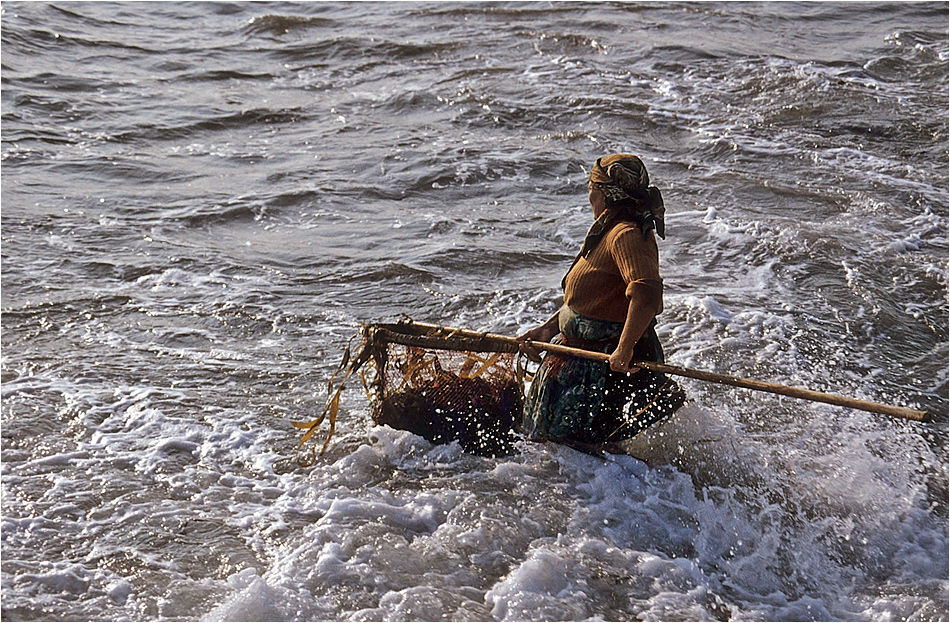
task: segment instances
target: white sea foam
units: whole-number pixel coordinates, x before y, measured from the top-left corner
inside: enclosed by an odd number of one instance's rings
[[[948,566],[946,421],[920,424],[682,378],[690,401],[676,416],[624,445],[629,454],[600,460],[557,445],[519,444],[514,455],[487,460],[373,423],[356,375],[343,394],[335,437],[310,468],[293,462],[300,432],[289,424],[320,415],[328,382],[361,323],[409,317],[516,335],[548,317],[558,308],[561,278],[591,221],[583,184],[592,159],[615,150],[642,153],[667,204],[667,239],[659,241],[666,298],[658,329],[669,363],[946,412],[947,308],[946,58],[945,7],[911,2],[863,12],[831,4],[681,7],[413,5],[293,6],[300,15],[259,15],[260,5],[172,5],[129,12],[106,3],[75,4],[62,11],[24,2],[4,13],[3,328],[2,609],[9,620],[946,620]]]

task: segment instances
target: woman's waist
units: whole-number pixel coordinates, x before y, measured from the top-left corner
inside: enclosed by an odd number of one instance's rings
[[[591,351],[608,352],[614,350],[619,343],[619,335],[611,338],[600,340],[593,340],[578,338],[567,337],[562,334],[560,342],[564,345],[573,348]]]
[[[570,346],[580,348],[590,349],[609,346],[618,342],[623,329],[623,323],[593,318],[578,313],[565,304],[560,310],[558,320],[560,332],[563,340]]]
[[[593,318],[580,314],[564,304],[559,313],[559,327],[560,335],[558,341],[565,345],[576,348],[605,352],[612,350],[618,345],[625,323]],[[656,326],[656,320],[654,317],[648,326],[648,330]]]

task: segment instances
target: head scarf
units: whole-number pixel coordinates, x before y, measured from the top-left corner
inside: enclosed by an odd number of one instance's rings
[[[640,223],[644,236],[654,229],[660,238],[665,238],[665,209],[660,191],[654,186],[650,186],[649,174],[640,158],[630,154],[614,154],[598,159],[592,168],[588,180],[605,193],[607,211],[620,210],[614,217],[626,218]]]

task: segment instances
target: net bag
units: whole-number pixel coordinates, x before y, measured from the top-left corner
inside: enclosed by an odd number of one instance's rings
[[[374,423],[413,432],[436,444],[457,441],[466,452],[484,456],[509,455],[514,439],[514,428],[523,408],[523,383],[517,367],[518,347],[482,335],[423,325],[403,323],[395,325],[377,325],[371,328],[373,335],[370,340],[379,346],[372,353],[376,376],[373,389],[372,412]]]
[[[309,422],[293,422],[293,426],[306,430],[298,448],[298,453],[326,420],[330,429],[320,452],[325,450],[334,432],[341,393],[351,375],[359,371],[370,402],[373,423],[413,432],[436,444],[458,442],[464,451],[483,456],[497,456],[511,453],[524,407],[525,372],[522,368],[518,345],[513,339],[496,335],[409,321],[386,324],[370,324],[362,327],[363,345],[353,361],[347,348],[340,366],[329,382],[327,406],[318,418]],[[664,375],[651,375],[648,383],[638,379],[638,387],[613,388],[628,401],[621,420],[604,420],[601,425],[611,430],[591,431],[596,436],[620,440],[631,437],[648,427],[669,417],[682,405],[685,397],[679,385]],[[343,377],[335,391],[333,382],[341,373]]]
[[[405,321],[396,323],[364,325],[361,330],[364,342],[356,358],[350,361],[350,348],[345,353],[340,367],[330,380],[327,406],[321,416],[311,422],[293,422],[294,427],[307,430],[298,447],[298,452],[325,421],[329,421],[329,431],[320,453],[325,450],[334,431],[340,396],[350,376],[368,364],[361,374],[364,388],[370,400],[373,423],[416,433],[436,444],[458,441],[464,451],[483,456],[496,456],[510,453],[516,437],[514,429],[523,409],[523,371],[519,366],[517,345],[488,334]],[[338,388],[333,391],[333,380],[346,370]]]

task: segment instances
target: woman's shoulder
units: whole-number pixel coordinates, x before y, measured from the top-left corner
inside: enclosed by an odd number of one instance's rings
[[[615,237],[628,235],[632,232],[640,232],[640,228],[639,225],[631,221],[625,220],[618,220],[610,230],[610,234]]]
[[[612,227],[608,233],[609,238],[615,242],[633,243],[653,240],[655,241],[652,229],[647,236],[644,236],[640,225],[630,221],[619,221]]]
[[[615,253],[625,254],[630,252],[645,253],[657,252],[657,242],[653,231],[649,231],[645,237],[639,225],[626,221],[620,221],[608,233],[608,247]]]

